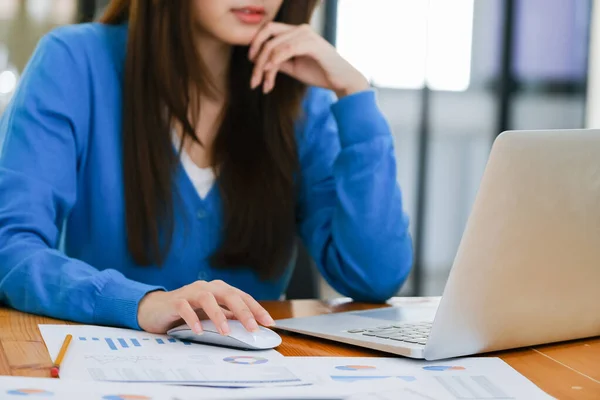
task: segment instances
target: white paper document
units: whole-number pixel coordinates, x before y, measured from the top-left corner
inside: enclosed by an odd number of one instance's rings
[[[550,399],[552,398],[499,358],[478,357],[457,359],[438,362],[429,362],[404,358],[359,358],[315,357],[286,357],[286,366],[294,373],[303,374],[304,378],[316,383],[339,382],[337,383],[369,382],[375,386],[384,379],[394,379],[406,383],[408,388],[429,390],[434,399],[462,400],[485,399],[495,400],[506,399],[525,400]]]
[[[144,382],[222,387],[255,387],[289,385],[300,385],[305,382],[292,372],[282,363],[284,359],[282,355],[274,350],[262,351],[247,351],[216,347],[180,341],[165,335],[155,335],[132,330],[94,326],[38,325],[52,360],[56,358],[66,334],[72,334],[73,338],[61,367],[60,375],[62,379],[85,381]]]
[[[61,381],[155,383],[174,385],[205,386],[195,389],[216,397],[202,397],[220,399],[324,399],[379,400],[403,399],[432,400],[538,400],[551,398],[499,358],[474,357],[434,362],[429,362],[399,357],[379,358],[312,357],[284,357],[276,351],[245,351],[183,342],[167,336],[123,329],[91,326],[39,325],[52,359],[55,359],[66,335],[72,333],[73,339],[61,367]],[[263,388],[258,393],[248,389],[209,389],[210,388]],[[128,397],[102,397],[103,400],[120,400]],[[356,392],[358,387],[373,389],[369,391]],[[383,385],[392,385],[392,391],[383,390]],[[178,390],[174,387],[164,394],[171,394]],[[155,394],[147,399],[163,399]],[[180,393],[177,398],[187,398]]]
[[[377,386],[365,383],[334,383],[301,387],[238,389],[234,390],[197,387],[186,387],[150,384],[86,382],[58,379],[11,377],[0,377],[0,399],[7,400],[28,397],[43,400],[47,399],[56,400],[210,400],[372,400],[430,400],[435,398],[430,396],[427,391],[420,392],[406,387],[406,384],[400,381],[389,380],[380,382]]]

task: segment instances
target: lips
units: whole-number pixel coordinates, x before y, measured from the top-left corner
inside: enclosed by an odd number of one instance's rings
[[[250,6],[246,6],[246,7],[234,9],[232,11],[234,14],[241,22],[249,24],[257,24],[263,21],[266,14],[264,7]]]

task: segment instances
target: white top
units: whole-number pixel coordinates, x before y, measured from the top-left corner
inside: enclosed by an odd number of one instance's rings
[[[215,176],[212,168],[200,168],[193,162],[185,150],[186,149],[182,149],[181,156],[181,163],[186,173],[201,199],[205,198],[213,186],[215,180]],[[176,134],[173,134],[173,140],[177,150],[178,149],[180,140]]]
[[[182,165],[189,178],[201,199],[204,199],[214,184],[215,178],[214,173],[212,168],[200,168],[193,162],[185,150],[183,150],[181,156]]]

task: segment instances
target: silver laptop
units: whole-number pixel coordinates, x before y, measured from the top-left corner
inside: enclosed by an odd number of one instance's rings
[[[595,336],[600,336],[600,130],[554,130],[550,131],[511,131],[503,133],[494,143],[479,190],[440,303],[409,304],[369,311],[350,312],[276,321],[278,328],[414,358],[433,360]]]

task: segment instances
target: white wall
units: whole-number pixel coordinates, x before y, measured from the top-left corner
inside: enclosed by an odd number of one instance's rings
[[[586,128],[600,128],[600,3],[596,0],[592,4],[592,19],[590,37],[589,60],[588,83],[586,121]]]

